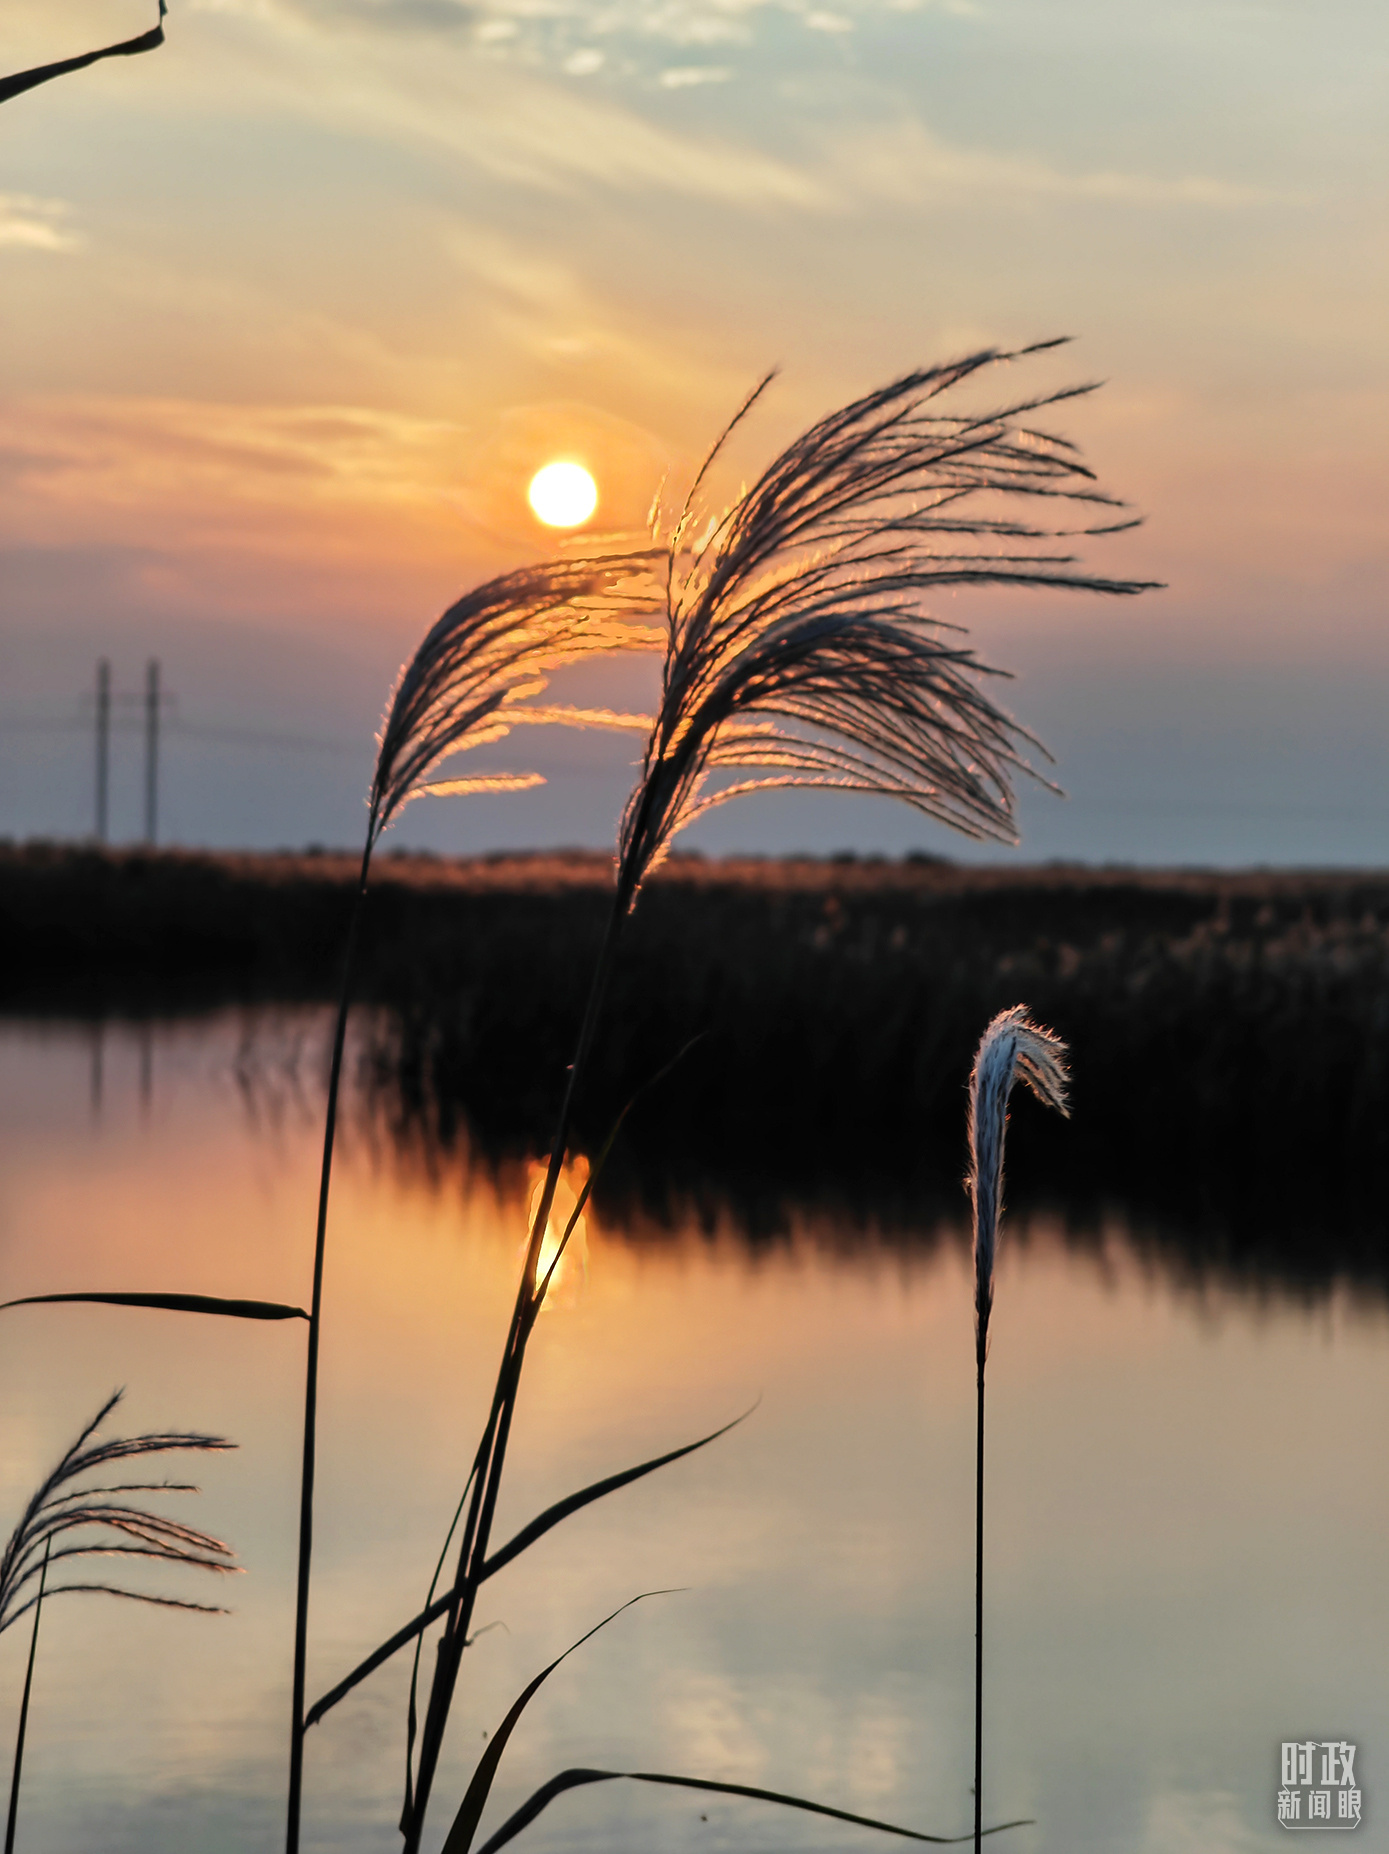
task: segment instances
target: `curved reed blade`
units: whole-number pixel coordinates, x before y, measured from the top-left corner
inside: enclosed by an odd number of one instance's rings
[[[50,1304],[83,1303],[187,1312],[261,1321],[275,1321],[310,1318],[305,1310],[296,1306],[265,1301],[184,1294],[105,1292],[87,1293],[56,1293],[23,1297],[0,1304],[0,1311],[23,1306]]]
[[[756,1404],[719,1429],[698,1440],[590,1485],[545,1510],[484,1562],[478,1581],[484,1582],[571,1514],[660,1468],[709,1445],[743,1422],[756,1409]],[[318,1722],[358,1684],[447,1613],[456,1599],[453,1589],[431,1603],[365,1659],[313,1705],[305,1716],[305,1730]]]
[[[972,1834],[943,1837],[845,1811],[786,1793],[757,1787],[663,1773],[574,1768],[559,1773],[534,1793],[480,1848],[477,1854],[495,1854],[533,1821],[561,1793],[596,1782],[622,1779],[760,1800],[932,1845],[956,1845],[972,1840]],[[985,1828],[985,1836],[1032,1823],[1028,1818]]]
[[[442,1854],[468,1854],[506,1744],[530,1700],[548,1678],[566,1659],[624,1611],[650,1596],[674,1593],[669,1591],[643,1592],[622,1605],[576,1641],[530,1682],[509,1710],[480,1760],[462,1803],[443,1845]]]
[[[752,1414],[755,1405],[724,1426],[700,1439],[599,1481],[571,1495],[542,1512],[503,1546],[485,1560],[478,1581],[484,1581],[512,1561],[555,1526],[584,1507],[640,1479],[663,1466],[683,1458],[705,1447],[728,1433]]]
[[[0,104],[58,77],[78,71],[111,57],[136,55],[155,49],[164,43],[163,21],[167,14],[166,0],[158,0],[159,23],[148,31],[133,38],[84,54],[0,78]]]

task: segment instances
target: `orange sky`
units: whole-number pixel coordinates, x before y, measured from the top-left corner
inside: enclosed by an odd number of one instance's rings
[[[1104,376],[1105,392],[1064,416],[1106,482],[1148,515],[1138,536],[1096,546],[1095,569],[1166,580],[1171,590],[1122,609],[1086,602],[959,606],[988,657],[1020,672],[1015,708],[1056,750],[1072,803],[1025,806],[1026,851],[1220,860],[1366,860],[1389,852],[1383,735],[1386,441],[1383,14],[1368,3],[1144,6],[1133,0],[1002,1],[788,0],[557,0],[542,12],[504,0],[175,0],[166,47],[29,92],[0,118],[1,831],[77,834],[90,827],[86,745],[35,721],[74,716],[99,652],[133,690],[147,653],[161,656],[185,721],[364,744],[400,656],[469,581],[548,546],[523,501],[525,476],[555,451],[591,456],[607,519],[638,522],[664,471],[678,482],[768,364],[784,370],[738,461],[753,470],[810,417],[919,361],[1069,331],[1078,345],[1035,369],[1037,384]],[[185,841],[346,841],[356,833],[361,774],[355,757],[199,747],[190,733],[165,815]],[[610,839],[625,749],[611,742],[553,750],[547,793],[410,817],[410,840],[456,845]],[[872,806],[767,800],[709,822],[704,841],[760,847],[953,847],[914,819]],[[144,28],[144,0],[10,0],[0,56],[13,69]],[[116,830],[136,830],[134,759],[116,768]]]

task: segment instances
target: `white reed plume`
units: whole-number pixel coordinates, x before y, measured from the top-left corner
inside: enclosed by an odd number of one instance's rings
[[[554,670],[593,654],[631,647],[659,648],[660,636],[651,626],[661,593],[652,569],[657,554],[649,551],[550,561],[506,574],[472,590],[441,616],[400,674],[380,733],[378,759],[369,799],[368,851],[402,806],[418,795],[514,790],[544,783],[539,774],[491,774],[428,783],[427,776],[445,757],[499,740],[521,723],[648,729],[649,717],[535,703]]]
[[[976,1334],[982,1357],[993,1294],[993,1274],[1004,1182],[1004,1148],[1009,1098],[1015,1082],[1021,1079],[1042,1102],[1068,1117],[1066,1046],[1055,1034],[1034,1022],[1021,1004],[998,1014],[988,1026],[978,1047],[970,1081],[969,1110],[970,1171],[967,1182],[973,1208],[974,1239]]]
[[[979,414],[941,409],[941,397],[985,369],[1039,350],[991,351],[912,373],[822,419],[796,441],[693,543],[694,501],[712,461],[769,383],[764,379],[719,439],[668,539],[665,661],[662,702],[620,831],[619,893],[627,904],[680,829],[712,807],[753,789],[805,786],[893,795],[968,836],[1013,840],[1012,777],[1028,768],[1021,749],[1038,745],[984,694],[980,679],[996,675],[959,642],[959,627],[932,616],[923,602],[929,591],[966,585],[1042,586],[1130,595],[1145,588],[1137,582],[1095,578],[1078,570],[1074,554],[1041,544],[1062,535],[1107,533],[1136,524],[1129,518],[1073,529],[1038,526],[1028,511],[1042,502],[1124,507],[1102,492],[1068,441],[1031,426],[1034,411],[1092,389],[1070,388]],[[734,767],[753,776],[711,791],[707,775]]]
[[[1021,1004],[998,1014],[988,1026],[978,1047],[970,1082],[969,1115],[970,1170],[967,1183],[973,1205],[974,1241],[977,1417],[976,1430],[976,1589],[974,1845],[978,1854],[982,1837],[982,1671],[985,1378],[988,1327],[993,1295],[993,1270],[1002,1206],[1005,1140],[1009,1099],[1015,1082],[1021,1079],[1041,1101],[1068,1116],[1066,1046],[1054,1033],[1034,1022]]]

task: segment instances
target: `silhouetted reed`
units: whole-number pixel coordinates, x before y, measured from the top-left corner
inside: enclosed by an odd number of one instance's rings
[[[5,103],[32,89],[62,76],[77,72],[105,59],[136,55],[156,49],[164,43],[163,21],[167,15],[165,0],[158,0],[158,23],[142,34],[92,51],[5,76],[0,78],[0,103]]]
[[[107,1400],[33,1494],[0,1559],[0,1633],[32,1610],[33,1624],[17,1730],[4,1853],[13,1854],[24,1749],[42,1604],[66,1593],[100,1593],[163,1607],[222,1614],[219,1607],[94,1581],[48,1583],[49,1569],[65,1561],[98,1556],[132,1558],[220,1573],[236,1570],[229,1545],[175,1519],[127,1503],[131,1494],[199,1491],[189,1483],[129,1481],[74,1487],[85,1476],[137,1458],[177,1451],[220,1451],[236,1446],[223,1438],[192,1432],[159,1432],[95,1443],[92,1438],[123,1396],[119,1390]]]
[[[359,923],[375,845],[400,810],[416,796],[524,789],[542,782],[535,774],[481,774],[431,782],[428,775],[452,755],[498,741],[519,724],[631,726],[634,719],[603,710],[538,705],[551,672],[590,655],[651,642],[638,621],[652,610],[655,592],[647,552],[613,552],[525,568],[486,583],[459,600],[438,620],[400,675],[384,720],[368,803],[368,822],[347,941],[331,1057],[315,1243],[307,1350],[286,1844],[287,1854],[296,1854],[300,1831],[308,1609],[311,1573],[319,1347],[327,1217],[343,1054]]]
[[[716,456],[768,384],[750,396],[718,441],[672,526],[666,546],[665,651],[661,701],[620,830],[613,902],[569,1069],[489,1416],[465,1487],[457,1573],[448,1596],[415,1770],[413,1686],[402,1828],[407,1854],[417,1853],[478,1589],[488,1572],[490,1537],[527,1343],[574,1222],[559,1236],[545,1273],[539,1269],[579,1087],[596,1031],[623,921],[677,832],[710,807],[747,791],[790,785],[894,795],[969,836],[1012,837],[1012,785],[1031,740],[983,691],[990,672],[923,603],[930,590],[963,585],[1041,586],[1132,594],[1139,584],[1084,576],[1070,554],[1039,545],[1058,532],[1018,513],[1041,499],[1116,508],[1066,442],[1023,421],[1071,391],[1019,401],[982,416],[941,409],[941,397],[991,365],[1021,357],[991,350],[947,366],[913,372],[814,425],[693,541],[703,515],[696,501]],[[711,788],[711,776],[736,768],[752,776]],[[1082,532],[1106,532],[1130,523],[1109,521]]]
[[[1021,1079],[1040,1100],[1063,1115],[1068,1114],[1066,1048],[1059,1038],[1031,1020],[1024,1006],[1016,1006],[995,1016],[980,1041],[970,1081],[968,1122],[970,1167],[967,1183],[973,1211],[977,1403],[976,1462],[974,1842],[977,1850],[982,1836],[982,1688],[985,1375],[996,1247],[1003,1206],[1004,1148],[1010,1095],[1016,1082]]]

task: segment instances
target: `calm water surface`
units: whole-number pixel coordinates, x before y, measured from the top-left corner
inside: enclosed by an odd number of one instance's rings
[[[681,1587],[638,1605],[563,1665],[532,1706],[509,1747],[487,1823],[570,1764],[674,1771],[792,1790],[945,1835],[971,1823],[973,1342],[965,1253],[954,1239],[903,1250],[808,1219],[782,1247],[753,1256],[733,1229],[656,1236],[589,1221],[586,1266],[542,1320],[531,1351],[497,1539],[573,1488],[706,1432],[761,1399],[752,1418],[718,1444],[573,1518],[487,1586],[452,1731],[430,1846],[437,1848],[485,1738],[531,1675],[635,1592]],[[1367,1819],[1350,1847],[1378,1848],[1389,1813],[1388,1324],[1383,1304],[1182,1288],[1133,1258],[1120,1226],[1083,1256],[1037,1219],[1004,1245],[990,1360],[986,1819],[1037,1818],[994,1844],[1024,1854],[1226,1854],[1274,1847],[1279,1742],[1343,1736],[1356,1744]],[[169,1496],[170,1508],[234,1542],[246,1574],[219,1588],[235,1613],[202,1618],[74,1595],[44,1613],[19,1840],[23,1854],[272,1850],[281,1832],[303,1329],[94,1308],[32,1308],[3,1315],[0,1465],[7,1527],[38,1478],[113,1387],[127,1386],[122,1428],[202,1428],[235,1438],[239,1452],[198,1462],[201,1497]],[[0,1289],[5,1297],[68,1289],[173,1289],[306,1301],[317,1159],[321,1018],[272,1014],[141,1032],[71,1027],[10,1026],[0,1034]],[[529,1182],[404,1156],[362,1123],[347,1138],[335,1191],[327,1281],[319,1521],[310,1687],[317,1694],[419,1608],[481,1420],[512,1296]],[[613,1784],[563,1796],[517,1845],[538,1854],[870,1849],[904,1844],[797,1819],[759,1804]],[[407,1661],[400,1656],[310,1736],[306,1845],[346,1853],[397,1848]],[[0,1693],[12,1721],[28,1642],[23,1624],[0,1640]],[[191,1572],[149,1585],[207,1599]]]

